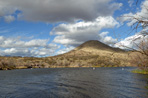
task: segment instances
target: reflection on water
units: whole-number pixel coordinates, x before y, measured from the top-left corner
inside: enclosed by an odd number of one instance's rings
[[[135,74],[129,72],[134,68],[125,67],[123,71],[122,68],[95,68],[95,71],[91,68],[67,68],[45,69],[26,69],[18,70],[4,71],[0,71],[0,98],[148,98],[148,80],[147,82],[148,77],[147,75]]]

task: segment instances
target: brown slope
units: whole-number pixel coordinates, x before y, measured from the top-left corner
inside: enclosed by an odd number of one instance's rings
[[[107,45],[99,41],[95,40],[92,40],[88,41],[82,44],[73,50],[77,50],[75,51],[80,50],[84,50],[91,49],[94,50],[92,49],[99,50],[104,50],[112,52],[126,52],[123,50],[118,48],[114,48]]]
[[[51,58],[52,62],[55,61],[54,65],[57,66],[75,67],[88,67],[97,66],[101,67],[110,66],[130,66],[129,60],[128,57],[128,53],[123,50],[118,48],[114,48],[100,42],[95,40],[91,40],[84,43],[71,51],[64,54],[59,55],[52,57]]]
[[[55,56],[53,57],[66,56],[89,56],[87,55],[91,56],[94,55],[98,55],[102,56],[100,55],[104,56],[102,55],[108,56],[108,54],[112,54],[114,53],[119,54],[123,54],[127,53],[123,50],[118,48],[114,48],[107,45],[99,41],[95,40],[92,40],[88,41],[84,43],[72,50],[66,53]]]

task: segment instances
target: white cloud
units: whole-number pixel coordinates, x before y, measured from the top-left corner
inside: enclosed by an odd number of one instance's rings
[[[107,34],[110,32],[103,32],[99,34],[103,39],[106,35],[107,37]]]
[[[138,48],[137,45],[139,45],[142,40],[144,41],[147,37],[148,39],[148,36],[144,36],[140,34],[142,33],[138,33],[132,36],[130,36],[126,38],[115,44],[115,47],[118,47],[124,49],[131,49],[129,48],[133,49],[137,49]]]
[[[89,21],[92,20],[96,19],[99,16],[109,16],[113,14],[115,10],[119,9],[122,5],[121,3],[114,3],[113,0],[32,0],[0,0],[0,16],[10,15],[14,13],[15,13],[16,10],[20,10],[22,13],[18,15],[20,17],[18,18],[24,19],[30,21],[38,21],[49,22],[70,21],[80,20],[80,19]]]
[[[0,47],[3,48],[14,48],[12,47],[19,48],[20,47],[25,48],[40,47],[47,47],[48,46],[47,43],[49,40],[50,39],[34,39],[26,42],[21,40],[20,39],[19,37],[13,38],[8,38],[1,36],[0,35],[0,39],[1,43],[0,41]]]
[[[46,39],[42,40],[43,39],[35,39],[27,42],[25,42],[24,46],[29,47],[42,47],[40,46],[44,47],[48,44],[46,43],[50,40]],[[20,46],[19,45],[19,47],[20,47]]]
[[[122,24],[126,21],[128,21],[127,25],[130,26],[134,23],[129,22],[133,20],[133,18],[134,14],[130,12],[131,13],[125,14],[117,18],[117,20],[119,20]]]
[[[7,49],[3,50],[3,55],[10,56],[27,56],[29,54],[32,56],[32,54],[30,54],[30,51],[28,49],[18,48],[20,49],[14,48],[9,48],[11,49]],[[1,49],[1,51],[2,51],[2,50]]]
[[[15,38],[8,38],[1,36],[0,37],[0,55],[3,56],[7,55],[12,56],[48,56],[53,55],[58,48],[61,48],[58,45],[50,43],[49,45],[48,41],[49,43],[49,39],[33,39],[29,41],[22,41],[19,37]]]
[[[87,22],[83,21],[77,23],[71,24],[61,24],[53,29],[51,33],[50,31],[50,34],[54,34],[57,35],[53,41],[57,43],[63,44],[64,45],[68,45],[77,46],[81,44],[86,41],[91,40],[99,40],[107,43],[107,45],[109,41],[114,40],[111,38],[112,37],[106,36],[107,35],[102,33],[100,34],[99,35],[99,31],[105,28],[112,28],[116,26],[119,26],[119,24],[113,17],[109,16],[107,17],[99,17],[95,20],[91,22]],[[105,37],[107,37],[103,40],[101,40]]]
[[[56,49],[58,49],[60,47],[56,46],[56,48],[55,50],[55,48],[55,47],[51,48],[53,47],[49,48],[42,48],[37,50],[39,51],[33,50],[35,51],[31,51],[35,53],[35,55],[44,56],[50,56],[54,54],[55,52]]]
[[[4,16],[5,21],[8,23],[9,23],[15,20],[15,17],[10,15],[6,16]]]
[[[141,4],[141,9],[139,10],[135,13],[130,13],[132,12],[123,15],[119,18],[118,18],[123,24],[123,22],[127,22],[127,25],[130,26],[131,26],[138,22],[138,20],[148,21],[148,0],[144,0]],[[137,30],[140,30],[138,34],[137,32],[135,35],[131,36],[128,37],[123,40],[122,40],[115,45],[117,47],[124,48],[128,48],[126,49],[131,48],[135,48],[133,49],[139,48],[135,45],[139,45],[139,44],[141,41],[146,39],[147,38],[148,38],[147,34],[143,34],[146,33],[148,31],[148,27],[147,26],[141,29],[141,30],[139,29]],[[139,26],[144,24],[141,24],[143,23],[139,24]]]
[[[130,26],[131,26],[139,20],[141,20],[148,21],[148,0],[144,0],[146,1],[142,2],[141,7],[141,11],[139,11],[136,13],[135,14],[130,12],[130,13],[125,14],[120,17],[119,20],[122,22],[128,21],[127,25]]]
[[[72,47],[67,47],[58,51],[57,54],[57,55],[65,53],[70,51],[74,49],[74,47],[70,46]]]
[[[99,34],[99,41],[100,41],[111,46],[115,46],[114,45],[117,41],[117,39],[113,38],[110,36],[108,36],[109,32],[103,32]]]
[[[116,43],[117,41],[117,39],[115,39],[110,36],[105,36],[107,37],[103,37],[105,38],[101,41],[104,43],[109,44],[107,45],[112,45]]]
[[[134,2],[134,0],[128,0],[129,5],[131,8]]]

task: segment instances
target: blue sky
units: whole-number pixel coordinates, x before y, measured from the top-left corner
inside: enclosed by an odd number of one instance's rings
[[[1,0],[0,3],[0,56],[32,56],[41,57],[57,55],[71,50],[77,46],[89,40],[98,40],[104,43],[114,47],[124,48],[120,44],[126,45],[130,47],[133,45],[130,42],[133,38],[139,36],[135,30],[131,33],[131,27],[134,22],[137,22],[131,19],[127,16],[137,17],[141,15],[147,17],[147,13],[145,16],[145,7],[147,3],[148,5],[148,0],[139,0],[136,5],[136,0],[31,0]],[[142,30],[140,29],[137,31],[139,32]]]

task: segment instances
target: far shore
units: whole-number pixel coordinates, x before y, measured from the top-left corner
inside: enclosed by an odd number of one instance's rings
[[[79,66],[81,67],[77,66],[53,66],[49,67],[47,68],[47,67],[44,69],[52,68],[105,68],[106,67],[111,68],[111,67],[113,68],[118,67],[122,67],[120,68],[125,67],[133,67],[135,66],[102,66],[104,67],[98,66]],[[0,69],[1,70],[9,70],[22,69],[35,69],[44,68],[42,67],[29,67],[31,68],[21,66],[20,67],[14,68],[8,68]],[[135,68],[136,68],[137,67],[135,67]]]
[[[100,66],[57,66],[43,67],[29,67],[29,68],[24,66],[20,66],[16,68],[8,68],[0,69],[1,70],[12,70],[21,69],[19,70],[24,69],[37,69],[42,68],[46,69],[51,68],[93,68],[91,69],[95,70],[95,68],[106,68],[106,67],[110,68],[114,68],[117,67],[115,68],[119,67],[121,68],[128,67],[132,67],[137,68],[137,69],[130,71],[133,73],[144,74],[148,74],[148,71],[142,70],[138,68],[135,66],[102,66],[104,67]]]

